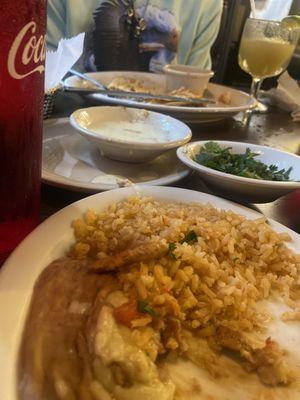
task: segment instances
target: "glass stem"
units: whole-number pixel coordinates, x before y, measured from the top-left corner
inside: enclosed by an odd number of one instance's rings
[[[261,83],[262,81],[260,79],[254,78],[253,77],[252,81],[250,93],[251,96],[257,101],[259,89],[260,89]]]

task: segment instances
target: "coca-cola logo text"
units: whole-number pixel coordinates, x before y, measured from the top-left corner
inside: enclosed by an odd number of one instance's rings
[[[43,64],[45,59],[45,36],[38,37],[35,35],[36,29],[36,22],[30,22],[21,29],[14,41],[10,49],[8,57],[8,71],[11,76],[16,79],[22,79],[36,72],[43,73],[45,69]],[[18,70],[18,64],[25,67],[28,66],[29,71],[22,71]],[[28,38],[29,34],[32,35]]]

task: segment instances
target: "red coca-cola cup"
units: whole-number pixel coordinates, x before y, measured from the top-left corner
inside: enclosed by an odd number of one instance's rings
[[[0,23],[0,181],[0,262],[2,262],[23,238],[37,225],[39,217],[42,135],[42,116],[44,89],[45,33],[46,25],[46,0],[1,0]]]

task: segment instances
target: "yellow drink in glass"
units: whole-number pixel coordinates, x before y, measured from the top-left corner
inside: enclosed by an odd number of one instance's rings
[[[265,38],[242,38],[240,46],[238,61],[241,68],[248,73],[254,78],[261,79],[275,76],[281,73],[288,65],[295,49],[295,45],[276,38],[271,39]]]
[[[257,94],[261,83],[264,78],[272,77],[278,75],[286,69],[291,59],[299,37],[299,29],[290,28],[290,24],[295,24],[295,16],[294,18],[288,18],[285,22],[254,19],[250,18],[246,21],[241,40],[240,45],[238,60],[240,66],[243,70],[251,75],[252,79],[252,83],[250,92],[252,96],[256,101],[255,111],[262,112],[266,111],[267,107],[257,101]]]

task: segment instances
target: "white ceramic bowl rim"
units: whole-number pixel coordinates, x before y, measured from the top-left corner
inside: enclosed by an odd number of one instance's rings
[[[162,114],[154,111],[144,110],[148,112],[146,113],[154,114],[159,116],[163,116],[180,125],[186,130],[186,134],[180,139],[172,140],[161,142],[140,142],[132,140],[126,140],[110,138],[107,136],[100,133],[96,133],[88,129],[81,126],[77,122],[76,118],[78,114],[85,111],[95,109],[115,108],[116,110],[120,108],[124,109],[129,108],[133,110],[141,111],[141,109],[134,108],[121,106],[98,106],[94,107],[84,108],[76,110],[72,113],[69,119],[72,126],[77,130],[85,134],[96,141],[104,141],[113,144],[127,146],[125,147],[132,146],[142,149],[156,149],[158,150],[162,148],[167,149],[176,147],[180,146],[184,144],[190,140],[192,136],[192,131],[186,124],[179,120],[170,116]]]
[[[175,75],[183,77],[186,76],[186,77],[203,78],[211,77],[214,75],[214,71],[202,69],[194,66],[170,64],[168,64],[163,67],[163,71],[167,74]]]
[[[191,159],[187,152],[193,147],[202,146],[206,143],[210,142],[210,140],[205,141],[198,141],[187,144],[177,149],[177,154],[180,160],[188,166],[196,170],[202,170],[210,174],[229,179],[233,181],[240,181],[251,185],[260,186],[281,187],[289,187],[300,188],[300,182],[294,181],[281,181],[263,180],[252,178],[244,177],[222,172],[202,165]],[[218,144],[234,148],[237,145],[244,145],[246,149],[248,147],[255,146],[259,150],[270,150],[278,153],[278,154],[282,153],[288,155],[292,159],[299,161],[299,156],[285,151],[266,146],[247,143],[245,142],[221,141],[215,140]]]

